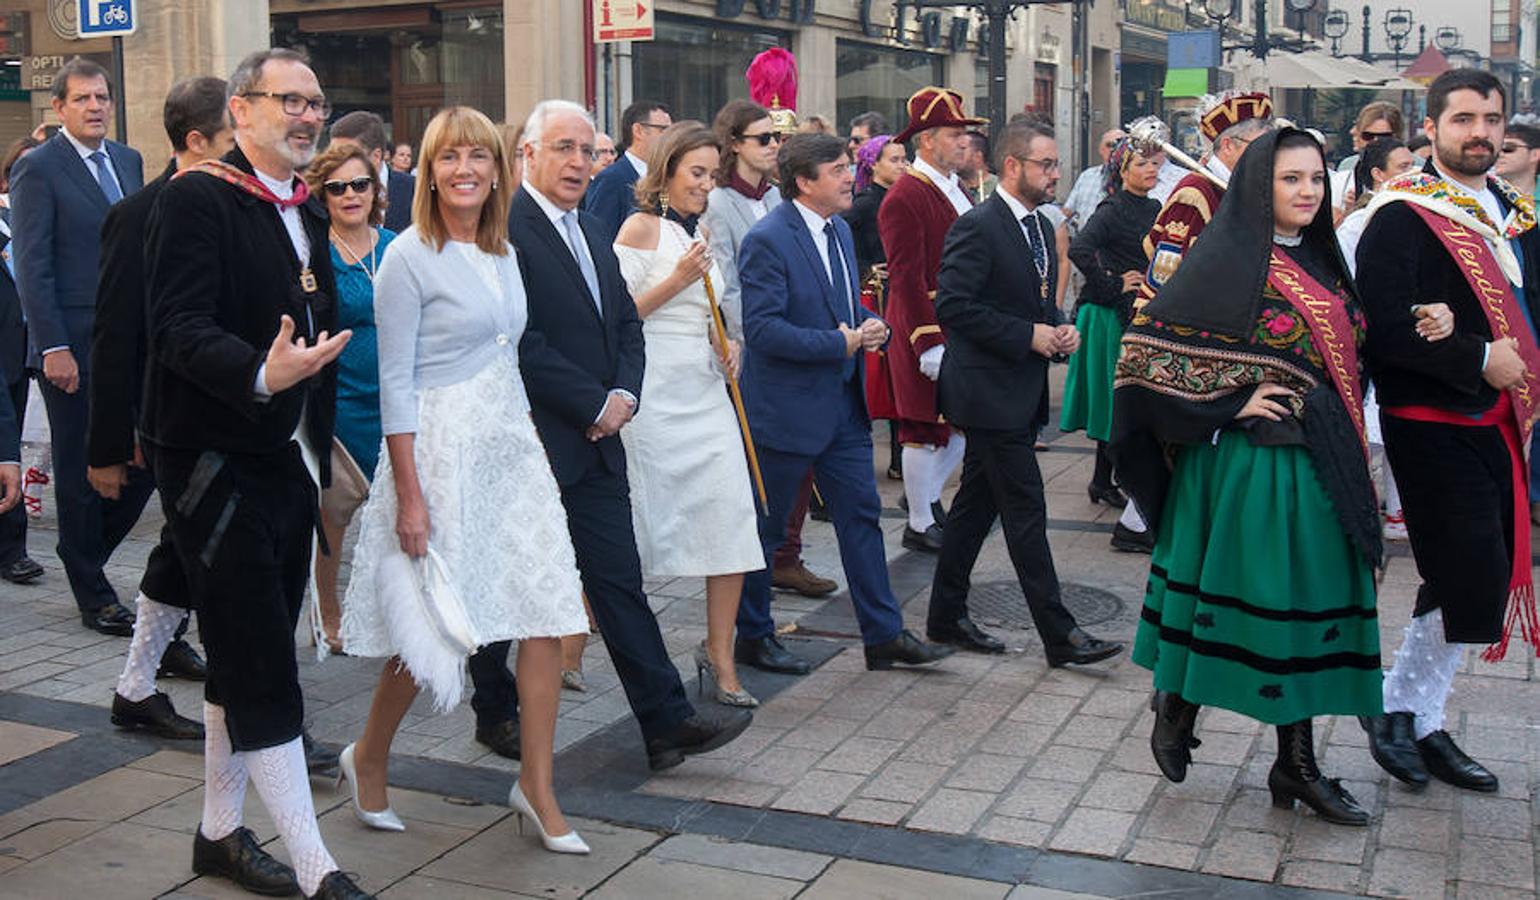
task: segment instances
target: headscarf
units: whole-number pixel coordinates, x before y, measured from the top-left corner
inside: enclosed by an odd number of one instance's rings
[[[1115,195],[1123,186],[1123,178],[1135,155],[1132,139],[1126,136],[1121,138],[1110,152],[1103,170],[1104,175],[1103,186],[1103,198]]]
[[[861,144],[856,153],[855,191],[859,192],[871,184],[875,165],[879,159],[885,147],[892,140],[892,135],[883,134],[871,137]]]

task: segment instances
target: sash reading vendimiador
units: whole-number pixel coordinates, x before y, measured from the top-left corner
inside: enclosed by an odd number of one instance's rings
[[[1320,284],[1284,252],[1275,247],[1271,252],[1267,280],[1290,304],[1308,325],[1312,343],[1322,359],[1336,392],[1352,419],[1366,457],[1369,452],[1364,417],[1357,348],[1351,323],[1343,303],[1335,294]]]

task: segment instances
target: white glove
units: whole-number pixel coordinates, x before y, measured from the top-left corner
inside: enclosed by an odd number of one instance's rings
[[[930,380],[935,381],[939,378],[940,371],[945,349],[945,345],[938,345],[922,353],[918,359],[918,366],[922,374]]]

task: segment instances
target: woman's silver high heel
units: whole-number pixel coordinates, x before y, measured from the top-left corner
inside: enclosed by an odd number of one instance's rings
[[[404,824],[393,810],[388,806],[380,811],[367,811],[362,808],[359,801],[358,784],[354,759],[355,744],[350,743],[340,754],[338,763],[339,773],[336,781],[339,790],[344,780],[349,784],[352,795],[352,806],[356,818],[369,828],[384,831],[401,832],[405,830]]]
[[[721,685],[714,666],[711,661],[704,642],[694,650],[694,660],[697,668],[698,688],[698,696],[703,695],[706,675],[710,676],[714,686],[714,698],[718,703],[729,706],[748,708],[759,707],[759,702],[754,696],[744,689],[733,691],[726,690]]]
[[[509,804],[515,811],[518,817],[518,832],[523,835],[523,822],[526,817],[533,821],[545,848],[553,853],[588,855],[592,850],[574,829],[562,835],[554,836],[548,834],[529,801],[524,795],[517,780],[510,790]]]

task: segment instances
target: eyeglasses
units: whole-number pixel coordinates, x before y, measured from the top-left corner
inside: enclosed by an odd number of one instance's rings
[[[592,144],[580,144],[570,139],[559,141],[553,144],[536,143],[547,148],[556,155],[566,157],[575,153],[590,161],[597,161],[600,154]]]
[[[764,133],[749,135],[741,135],[740,139],[747,141],[755,141],[762,147],[766,147],[773,143],[781,143],[780,135],[774,132],[766,132]]]
[[[1505,154],[1522,152],[1530,150],[1531,148],[1521,143],[1504,143],[1500,151]]]
[[[374,184],[373,179],[367,176],[362,176],[349,180],[329,180],[323,183],[322,187],[329,196],[336,197],[342,197],[350,189],[355,193],[361,195],[372,192]]]
[[[1362,131],[1359,136],[1366,141],[1371,141],[1383,138],[1390,138],[1394,137],[1394,132],[1390,131],[1372,132],[1374,131]]]
[[[659,131],[665,130],[670,126],[666,124],[653,123],[644,121],[644,122],[635,123],[647,129],[655,129]]]
[[[309,97],[296,93],[276,93],[268,91],[251,91],[240,95],[245,98],[262,97],[274,99],[280,102],[285,113],[290,116],[297,117],[304,115],[307,110],[323,118],[329,116],[332,109],[331,104],[323,97]]]
[[[1046,172],[1061,171],[1061,161],[1057,159],[1037,159],[1028,157],[1016,156],[1012,156],[1020,162],[1028,162],[1033,163],[1039,166]]]

